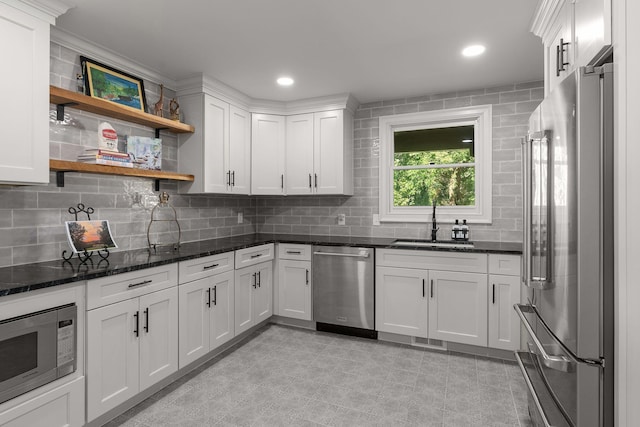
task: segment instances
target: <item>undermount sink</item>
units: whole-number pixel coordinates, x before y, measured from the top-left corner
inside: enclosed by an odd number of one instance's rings
[[[436,247],[451,248],[466,249],[470,249],[474,248],[473,242],[463,241],[437,241],[414,239],[398,239],[392,242],[392,246],[399,246],[422,247]]]

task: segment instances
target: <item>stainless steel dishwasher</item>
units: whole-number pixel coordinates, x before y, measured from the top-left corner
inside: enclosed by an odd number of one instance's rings
[[[370,248],[333,246],[313,246],[313,313],[317,330],[334,332],[373,338],[377,338],[374,322],[374,249]]]

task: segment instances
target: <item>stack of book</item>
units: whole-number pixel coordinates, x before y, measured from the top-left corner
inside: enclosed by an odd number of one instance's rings
[[[129,154],[116,151],[101,149],[86,149],[83,154],[78,155],[78,162],[125,167],[133,167],[133,163]]]

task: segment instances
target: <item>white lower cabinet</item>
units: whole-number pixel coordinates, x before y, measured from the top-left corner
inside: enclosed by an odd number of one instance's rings
[[[378,331],[507,350],[513,350],[519,348],[520,338],[519,321],[512,305],[520,301],[520,259],[519,255],[462,253],[453,252],[383,249],[377,251],[376,284],[376,327]]]
[[[46,392],[39,396],[0,413],[0,426],[5,427],[79,427],[84,425],[84,377],[79,377],[72,381]]]
[[[487,275],[478,273],[464,273],[448,271],[437,271],[429,270],[429,293],[428,336],[435,339],[481,346],[487,346]]]
[[[311,261],[288,260],[279,260],[278,271],[279,315],[282,316],[304,320],[311,320],[312,316],[311,297]]]
[[[273,312],[273,305],[272,285],[273,269],[272,262],[268,261],[242,268],[235,271],[235,333],[237,335],[247,330],[272,316]]]
[[[234,328],[234,273],[232,269],[223,273],[217,274],[190,282],[179,286],[179,367],[182,368],[235,337]]]
[[[428,274],[426,270],[388,267],[376,267],[376,329],[380,331],[418,337],[427,338],[427,319],[428,301],[426,293],[426,283],[428,279]]]
[[[278,264],[278,281],[275,293],[278,299],[277,310],[277,314],[280,316],[304,320],[312,321],[312,289],[311,256],[312,249],[311,245],[307,245],[286,243],[277,244]]]
[[[178,290],[175,285],[168,288],[87,311],[87,418],[89,422],[140,392],[178,370]]]
[[[512,255],[492,255],[490,257],[489,271],[488,318],[488,334],[489,347],[507,350],[516,350],[520,348],[520,321],[513,307],[516,304],[520,302],[521,296],[520,256]]]

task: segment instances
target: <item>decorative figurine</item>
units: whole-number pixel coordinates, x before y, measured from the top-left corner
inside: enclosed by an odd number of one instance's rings
[[[170,119],[173,120],[178,121],[180,120],[180,116],[179,105],[176,99],[172,98],[169,103]]]
[[[160,97],[158,101],[154,104],[154,113],[156,116],[163,117],[163,102],[164,104],[163,84],[160,84]]]

